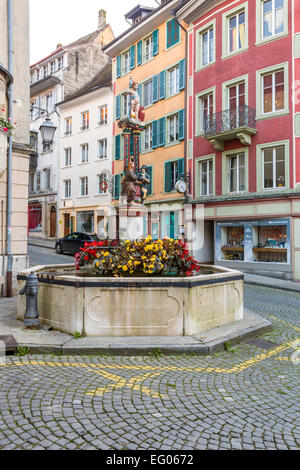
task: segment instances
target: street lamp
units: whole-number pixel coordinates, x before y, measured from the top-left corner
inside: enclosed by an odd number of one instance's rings
[[[42,138],[43,144],[46,145],[51,145],[53,142],[54,135],[56,131],[57,127],[52,123],[49,117],[47,117],[43,124],[40,126],[40,130],[39,128]]]

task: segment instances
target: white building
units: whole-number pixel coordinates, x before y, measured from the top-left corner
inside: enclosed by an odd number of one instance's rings
[[[97,233],[100,237],[105,238],[108,227],[108,221],[111,199],[112,148],[113,130],[113,95],[111,83],[111,64],[108,64],[89,84],[59,104],[59,112],[61,116],[60,163],[60,201],[59,205],[60,213],[59,219],[60,231],[60,236],[65,236],[73,232],[84,232]]]
[[[98,29],[92,33],[64,47],[60,43],[52,54],[30,67],[31,79],[30,93],[31,97],[31,144],[34,149],[31,158],[29,184],[29,233],[31,237],[39,237],[43,238],[56,237],[59,231],[58,224],[58,211],[59,189],[60,151],[61,119],[56,108],[57,104],[72,95],[92,80],[95,75],[108,63],[109,58],[102,50],[103,46],[112,40],[114,36],[111,27],[106,22],[106,11],[100,10],[98,20]],[[52,122],[57,127],[53,144],[47,147],[43,145],[39,131],[41,125],[47,116],[47,111]]]

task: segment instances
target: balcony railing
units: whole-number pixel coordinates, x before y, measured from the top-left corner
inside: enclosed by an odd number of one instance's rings
[[[224,141],[238,139],[245,145],[251,145],[251,136],[256,134],[256,110],[246,105],[244,105],[239,107],[222,111],[207,117],[204,123],[204,138],[210,141],[218,150],[222,150],[224,147]]]

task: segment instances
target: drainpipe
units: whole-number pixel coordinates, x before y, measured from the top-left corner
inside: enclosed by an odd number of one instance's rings
[[[8,147],[7,170],[7,235],[6,252],[8,260],[7,262],[6,281],[6,295],[8,298],[12,297],[12,279],[13,257],[11,250],[12,213],[12,135],[9,135]],[[12,5],[12,0],[7,0],[7,16],[8,38],[8,70],[11,75],[13,75],[13,28]],[[10,81],[7,94],[8,98],[8,116],[13,123],[13,83]]]
[[[174,9],[172,12],[174,19],[182,30],[184,31],[185,35],[185,88],[184,92],[185,112],[185,134],[184,157],[185,179],[187,185],[187,189],[185,193],[185,201],[187,201],[190,193],[190,176],[188,171],[187,150],[187,141],[188,143],[187,134],[187,116],[188,102],[187,104],[188,94],[187,90],[188,82],[188,74],[187,70],[188,60],[188,32],[181,24],[178,19],[176,15],[176,11]]]

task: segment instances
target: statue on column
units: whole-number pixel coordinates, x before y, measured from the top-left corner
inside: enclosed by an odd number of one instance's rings
[[[121,195],[123,197],[127,196],[127,204],[130,205],[135,201],[136,191],[135,186],[134,188],[134,183],[137,183],[139,177],[135,174],[134,169],[134,162],[130,161],[127,168],[125,176],[123,178],[121,185],[122,186]]]

